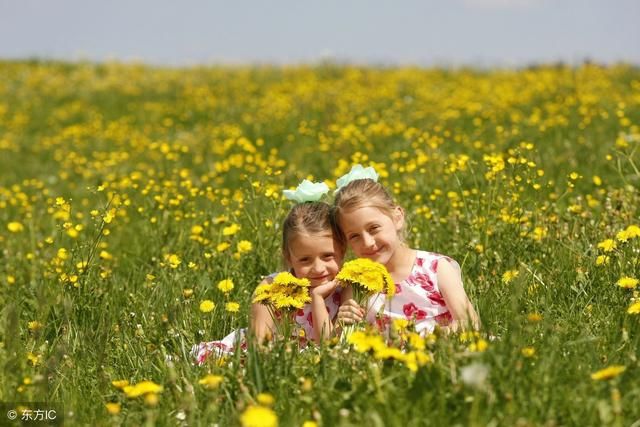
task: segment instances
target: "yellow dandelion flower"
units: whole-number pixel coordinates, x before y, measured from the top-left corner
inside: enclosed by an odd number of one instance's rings
[[[259,285],[256,289],[253,302],[261,302],[273,305],[276,309],[286,309],[301,308],[307,303],[312,301],[308,291],[310,284],[309,280],[305,278],[299,279],[288,272],[282,272],[275,277],[272,282]]]
[[[209,374],[204,377],[198,381],[198,383],[208,389],[214,389],[218,388],[221,383],[222,383],[224,379],[225,378],[219,375],[218,375]]]
[[[105,404],[107,411],[110,415],[116,415],[120,413],[121,411],[121,407],[120,403],[110,402]]]
[[[394,330],[398,331],[402,331],[406,329],[409,325],[409,321],[406,319],[398,318],[394,318],[392,322],[392,326]]]
[[[10,222],[7,224],[7,228],[10,232],[14,233],[18,233],[23,231],[24,230],[24,226],[19,222]]]
[[[226,293],[230,292],[234,288],[234,284],[232,280],[228,279],[225,279],[218,282],[217,287],[221,292]]]
[[[471,343],[468,348],[470,352],[484,352],[488,347],[488,342],[480,337],[475,343]]]
[[[110,383],[113,385],[113,386],[119,389],[125,389],[123,388],[129,385],[129,381],[127,380],[115,380]]]
[[[621,365],[613,365],[608,367],[591,374],[591,378],[594,380],[605,380],[614,378],[618,376],[627,369],[626,367]]]
[[[219,252],[223,252],[228,249],[231,245],[227,242],[220,242],[216,247],[216,251]]]
[[[502,278],[502,282],[506,284],[511,282],[511,281],[519,275],[519,271],[514,269],[513,270],[509,270],[503,273]]]
[[[237,243],[237,252],[241,254],[249,252],[253,249],[252,243],[246,240],[241,240],[241,241]]]
[[[596,265],[600,266],[601,265],[605,265],[609,263],[610,259],[611,258],[607,255],[599,255],[596,259]]]
[[[127,397],[132,398],[138,397],[143,395],[159,393],[163,391],[163,387],[161,385],[157,384],[152,381],[145,380],[134,385],[129,385],[124,387],[123,390]]]
[[[536,352],[535,348],[531,347],[525,347],[521,349],[521,352],[523,356],[529,358],[534,356]]]
[[[153,407],[157,405],[159,400],[158,395],[155,393],[147,393],[144,398],[145,405],[150,406],[148,407]]]
[[[601,249],[605,252],[609,252],[613,250],[617,247],[616,242],[612,239],[607,239],[597,244],[597,248]]]
[[[639,283],[638,279],[630,277],[621,277],[616,283],[619,287],[631,289],[635,288],[638,284]]]
[[[240,420],[242,427],[276,427],[278,424],[278,419],[276,413],[271,409],[266,407],[255,405],[251,405],[241,414]]]
[[[640,300],[633,303],[628,307],[627,312],[629,314],[640,314]]]
[[[226,227],[224,227],[222,232],[223,234],[223,236],[230,236],[235,234],[240,230],[240,226],[239,225],[234,223]]]
[[[370,335],[362,331],[356,331],[348,336],[347,341],[349,344],[353,345],[356,351],[362,353],[367,352],[371,350],[375,351],[386,347],[383,338],[379,335]]]
[[[204,230],[202,226],[198,225],[195,225],[191,227],[191,234],[194,235],[198,235],[202,234],[203,230]]]
[[[267,406],[271,406],[275,403],[275,399],[271,394],[267,393],[260,393],[256,396],[256,400],[262,405]]]
[[[232,313],[236,313],[239,311],[240,305],[239,303],[235,302],[228,302],[227,304],[226,302],[225,309],[226,311]]]
[[[528,314],[527,319],[529,322],[534,323],[538,322],[542,320],[542,315],[538,314],[540,313],[533,312],[533,313]]]
[[[200,304],[199,308],[201,312],[206,313],[210,312],[214,310],[215,306],[214,302],[210,300],[202,300]]]
[[[182,291],[184,299],[185,298],[190,298],[193,294],[193,290],[194,289],[186,288]]]
[[[29,322],[28,323],[28,329],[32,331],[36,331],[43,328],[43,324],[37,321],[31,321]]]
[[[365,299],[374,294],[379,293],[385,293],[389,299],[395,294],[395,285],[390,275],[385,267],[381,264],[366,258],[360,258],[346,262],[336,276],[337,280],[352,286],[355,299],[362,306]]]
[[[318,427],[318,426],[317,422],[310,420],[308,420],[303,423],[302,427]]]

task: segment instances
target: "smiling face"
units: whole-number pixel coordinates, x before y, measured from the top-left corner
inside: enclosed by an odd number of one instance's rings
[[[338,242],[334,241],[332,233],[328,232],[315,234],[301,233],[297,234],[291,241],[289,245],[289,252],[287,257],[287,261],[293,270],[296,277],[309,279],[311,283],[311,288],[327,282],[333,280],[340,268],[344,254]]]
[[[397,249],[401,246],[402,242],[399,235],[404,223],[404,212],[398,207],[394,208],[389,217],[378,208],[371,206],[363,206],[340,213],[339,223],[349,245],[357,256],[370,259],[385,265],[389,263]]]

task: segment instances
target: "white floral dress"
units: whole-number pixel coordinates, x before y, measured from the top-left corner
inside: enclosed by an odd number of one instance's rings
[[[408,277],[400,283],[396,284],[396,291],[391,299],[387,299],[385,294],[377,294],[371,297],[368,304],[367,321],[372,324],[376,324],[381,330],[387,332],[390,324],[394,319],[405,319],[414,322],[416,331],[423,334],[432,332],[436,325],[448,325],[452,320],[452,316],[444,301],[438,285],[437,270],[439,262],[443,261],[448,262],[460,273],[460,267],[456,261],[444,255],[418,250],[416,256],[412,270]]]
[[[210,356],[219,357],[232,354],[238,349],[245,350],[247,346],[246,335],[246,327],[233,331],[222,339],[216,341],[202,342],[192,347],[191,354],[195,359],[197,365],[202,365]],[[314,337],[314,325],[311,304],[306,304],[303,308],[297,310],[294,316],[296,327],[293,333],[298,337],[301,349],[306,346],[308,337]],[[340,305],[341,289],[338,288],[325,299],[325,305],[330,319],[334,319],[337,314]],[[267,276],[271,278],[275,277],[277,273]],[[303,330],[304,334],[299,332]]]

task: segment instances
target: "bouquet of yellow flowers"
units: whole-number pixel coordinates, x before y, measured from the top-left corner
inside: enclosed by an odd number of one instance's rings
[[[282,272],[275,276],[271,283],[265,283],[258,286],[255,292],[254,303],[258,302],[265,303],[279,310],[283,309],[288,310],[299,309],[311,301],[309,290],[310,283],[308,279],[304,278],[300,279],[287,272]]]
[[[352,288],[354,300],[362,307],[367,309],[369,297],[378,293],[385,293],[388,299],[395,294],[395,285],[390,275],[384,265],[366,258],[359,258],[345,263],[340,271],[336,276],[336,279]],[[356,324],[349,327],[343,327],[342,341],[348,340],[351,335],[354,331]]]
[[[354,298],[358,304],[363,305],[369,297],[377,293],[386,293],[388,298],[392,297],[395,292],[395,285],[390,275],[384,265],[366,258],[360,258],[346,262],[335,278],[343,283],[351,286],[353,290]]]

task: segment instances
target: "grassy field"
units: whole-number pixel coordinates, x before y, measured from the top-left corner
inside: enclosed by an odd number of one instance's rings
[[[137,65],[32,62],[0,62],[0,402],[45,401],[63,403],[66,425],[252,425],[313,426],[364,426],[470,425],[475,426],[640,425],[640,286],[640,155],[640,69],[628,66],[547,66],[518,70],[373,69],[340,66],[164,69]],[[308,177],[331,185],[355,163],[374,166],[410,218],[410,246],[446,254],[461,262],[465,286],[483,322],[477,335],[430,336],[415,345],[430,361],[398,360],[333,342],[301,352],[282,342],[267,352],[250,351],[197,367],[188,353],[192,344],[221,337],[246,324],[251,294],[262,276],[279,270],[279,226],[290,205],[280,193]],[[216,287],[221,280],[232,280],[234,288],[225,294]]]

